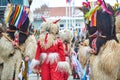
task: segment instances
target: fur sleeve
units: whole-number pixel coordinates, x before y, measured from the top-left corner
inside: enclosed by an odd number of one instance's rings
[[[29,36],[25,43],[26,44],[25,47],[25,51],[24,55],[26,56],[30,56],[29,57],[31,61],[35,56],[37,45],[36,39],[35,39],[34,35],[30,35],[32,36]]]

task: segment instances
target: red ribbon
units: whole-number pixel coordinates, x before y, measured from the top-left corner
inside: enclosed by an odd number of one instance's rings
[[[65,44],[65,50],[68,51],[68,46],[69,45]]]
[[[44,43],[47,44],[48,33],[47,32],[45,38]]]

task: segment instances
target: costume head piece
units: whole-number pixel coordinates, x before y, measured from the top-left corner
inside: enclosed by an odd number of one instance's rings
[[[41,19],[42,17],[43,23],[41,24],[40,35],[40,39],[39,37],[40,41],[40,45],[45,49],[46,49],[53,45],[54,43],[55,45],[55,40],[57,39],[57,35],[59,31],[59,25],[57,24],[60,19],[58,20],[53,21],[49,20],[46,20],[42,15]]]
[[[30,8],[26,6],[20,5],[11,4],[9,3],[6,8],[5,14],[4,17],[6,24],[9,25],[9,31],[7,31],[12,39],[14,39],[14,35],[13,35],[16,30],[19,30],[19,37],[20,35],[19,39],[20,37],[19,42],[20,44],[24,43],[27,38],[29,34],[30,28],[30,26],[33,21],[32,12],[31,14]],[[10,31],[11,31],[14,30],[14,32],[10,33]]]
[[[49,21],[51,20],[47,21],[42,15],[41,19],[42,17],[43,23],[41,25],[40,33],[47,32],[51,34],[52,34],[56,35],[59,31],[59,25],[57,24],[60,19],[53,21]]]
[[[61,30],[59,34],[61,39],[62,39],[63,43],[64,42],[70,43],[72,41],[73,37],[73,35],[72,31],[71,31],[68,29],[63,29],[65,30]]]
[[[90,4],[90,2],[82,2],[82,5],[86,7],[87,8],[89,8]]]

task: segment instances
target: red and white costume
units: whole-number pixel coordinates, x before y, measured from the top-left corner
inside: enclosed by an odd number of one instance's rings
[[[34,72],[35,71],[39,72],[41,68],[41,79],[44,80],[67,80],[68,76],[67,78],[65,77],[69,75],[65,75],[68,74],[70,67],[69,68],[69,63],[66,61],[65,56],[63,45],[63,44],[62,40],[61,40],[57,38],[56,37],[56,33],[58,32],[58,28],[56,27],[58,27],[55,22],[51,23],[53,22],[49,22],[47,23],[44,19],[45,23],[42,24],[41,29],[41,33],[37,44],[37,48],[35,58],[36,59],[32,60],[31,64],[31,68]]]
[[[61,30],[60,33],[60,38],[61,38],[63,42],[64,50],[66,58],[66,60],[69,64],[70,66],[71,64],[71,54],[72,52],[71,49],[72,51],[71,47],[71,43],[73,36],[72,32],[68,29],[63,29],[65,30]],[[66,72],[66,80],[69,76]],[[69,69],[70,75],[72,71],[72,70],[73,69]]]
[[[42,48],[40,44],[40,41],[38,41],[36,54],[35,59],[35,61],[38,61],[38,64],[42,64],[40,65],[41,67],[41,72],[42,80],[68,80],[64,78],[66,77],[64,76],[66,76],[64,72],[68,73],[67,72],[68,64],[65,60],[65,57],[63,45],[62,41],[59,39],[57,40],[56,40],[55,44],[50,47],[51,48],[46,49]]]

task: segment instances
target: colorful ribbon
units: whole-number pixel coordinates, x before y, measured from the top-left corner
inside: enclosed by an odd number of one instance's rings
[[[110,14],[114,14],[109,10],[108,9],[105,4],[102,0],[99,0],[97,1],[98,5],[100,5],[108,14],[112,15]]]
[[[8,23],[11,13],[12,15],[13,5],[12,5],[8,8],[10,8],[7,16],[5,20],[6,23]]]
[[[21,26],[22,25],[23,25],[26,20],[28,16],[29,10],[28,8],[24,6],[16,5],[14,10],[11,10],[11,15],[9,15],[6,20],[7,23],[7,19],[9,20],[9,24],[14,26],[18,28],[18,30]],[[9,14],[10,14],[10,13],[9,12]],[[10,16],[10,17],[9,18],[9,16]]]

